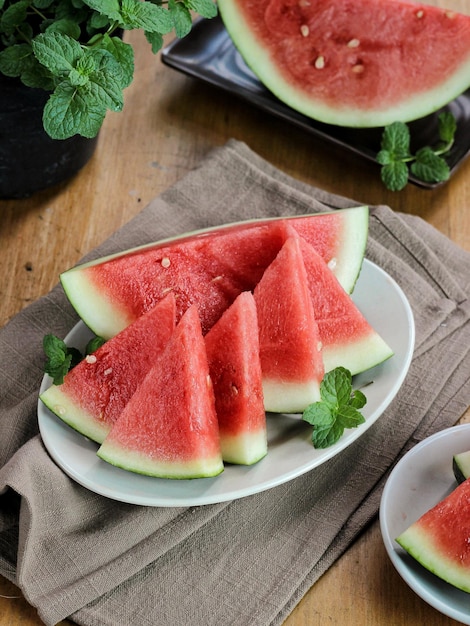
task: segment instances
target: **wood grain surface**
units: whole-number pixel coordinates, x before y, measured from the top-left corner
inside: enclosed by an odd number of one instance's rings
[[[136,61],[135,80],[125,92],[125,111],[107,116],[94,157],[71,181],[23,200],[0,201],[0,325],[4,324],[24,307],[47,292],[57,283],[60,272],[72,265],[140,211],[147,203],[195,167],[212,147],[224,145],[231,137],[240,140],[275,166],[298,179],[367,204],[387,204],[395,210],[420,216],[465,249],[470,251],[470,159],[463,164],[449,183],[432,191],[409,185],[403,192],[388,192],[380,181],[378,167],[300,131],[215,88],[178,73],[162,64],[159,57],[151,54],[142,35],[132,32],[126,39],[135,46]],[[337,624],[355,626],[450,626],[458,623],[440,614],[415,595],[400,578],[389,561],[382,543],[378,523],[374,522],[345,554],[314,586],[287,619],[286,626],[320,626]],[[38,626],[43,622],[14,585],[0,577],[0,626]],[[468,0],[450,0],[444,5],[470,14]],[[470,421],[468,410],[463,420]]]

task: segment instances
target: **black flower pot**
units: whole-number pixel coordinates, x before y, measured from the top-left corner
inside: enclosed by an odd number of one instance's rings
[[[67,140],[53,140],[44,131],[42,121],[43,109],[49,95],[41,89],[34,89],[24,86],[19,80],[6,78],[0,74],[0,199],[28,197],[37,191],[67,180],[77,173],[91,157],[96,147],[97,138],[87,139],[77,135]]]

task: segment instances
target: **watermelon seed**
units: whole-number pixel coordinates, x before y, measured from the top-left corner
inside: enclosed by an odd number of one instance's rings
[[[353,38],[348,42],[347,47],[351,48],[355,48],[359,47],[360,43],[360,40],[356,38]]]
[[[323,56],[318,56],[315,61],[314,65],[316,69],[323,69],[325,66],[325,60]]]
[[[423,10],[419,10],[418,12],[417,10],[416,17],[419,19],[423,18],[424,14],[424,11]]]
[[[113,368],[111,367],[104,370],[103,374],[106,376],[111,374],[113,370]]]
[[[304,24],[300,27],[301,36],[306,37],[309,35],[309,29],[308,25]]]
[[[233,395],[238,395],[238,388],[234,385],[232,384],[231,388],[232,388]]]
[[[361,63],[357,63],[352,67],[352,71],[357,74],[359,74],[363,72],[364,71],[364,67]]]
[[[85,359],[88,364],[93,364],[97,362],[97,358],[94,354],[90,354],[86,356],[86,359]]]
[[[334,257],[330,259],[327,264],[329,268],[329,269],[334,270],[337,264],[337,259]]]
[[[54,413],[55,413],[60,416],[64,416],[66,413],[66,411],[64,407],[60,405],[55,405],[54,408]]]
[[[170,267],[171,263],[170,259],[168,257],[164,257],[163,259],[162,257],[161,263],[162,267],[166,268]]]
[[[456,15],[455,12],[451,11],[446,11],[445,13],[446,17],[450,19],[454,19],[455,15]]]
[[[300,8],[301,7],[309,7],[310,5],[310,1],[308,0],[299,0],[298,4]]]

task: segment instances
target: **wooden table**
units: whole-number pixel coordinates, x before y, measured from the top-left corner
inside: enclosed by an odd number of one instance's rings
[[[133,33],[127,39],[135,45],[136,61],[135,81],[126,91],[124,112],[109,114],[103,128],[96,153],[89,164],[70,182],[24,200],[0,201],[0,326],[5,323],[25,306],[50,290],[57,282],[59,273],[73,264],[136,214],[151,200],[196,166],[211,148],[223,145],[230,137],[246,142],[255,152],[285,172],[303,181],[368,204],[386,203],[396,210],[414,214],[422,217],[462,247],[470,251],[470,160],[463,164],[450,183],[433,191],[424,190],[411,185],[398,194],[387,191],[380,182],[378,169],[375,165],[351,156],[261,112],[236,98],[169,69],[151,54],[142,35]],[[417,597],[397,575],[385,552],[376,521],[309,592],[286,621],[286,626],[314,626],[327,623],[367,626],[449,626],[457,622],[440,614]],[[18,589],[0,577],[0,626],[35,626],[42,623],[35,610],[26,603]],[[453,8],[468,11],[467,0],[454,0]],[[464,420],[470,421],[468,410]]]

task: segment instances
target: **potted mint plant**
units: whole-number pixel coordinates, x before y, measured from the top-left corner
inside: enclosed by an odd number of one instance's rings
[[[128,30],[141,29],[155,54],[162,47],[164,35],[173,31],[177,37],[183,37],[192,29],[192,11],[208,18],[214,17],[217,11],[215,3],[210,0],[65,0],[0,0],[0,174],[0,198],[24,196],[67,178],[82,166],[92,154],[100,128],[108,110],[119,111],[123,108],[123,91],[133,81],[134,57],[132,46],[123,40],[122,33]],[[31,161],[34,154],[39,154],[42,172],[35,173],[35,164],[23,162],[26,157]],[[51,153],[52,162],[45,167],[45,153]],[[61,164],[67,166],[64,173],[59,172]],[[26,179],[29,175],[36,179],[29,184]],[[33,141],[41,143],[36,150]]]

